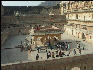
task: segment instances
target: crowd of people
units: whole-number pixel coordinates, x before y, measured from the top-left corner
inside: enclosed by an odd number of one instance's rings
[[[68,51],[71,47],[69,43],[70,42],[58,42],[56,45],[57,48],[61,50],[65,50]]]
[[[47,52],[47,59],[50,57],[54,58],[57,57],[63,57],[65,55],[66,56],[64,52],[60,50],[61,51],[58,50],[54,52],[49,52],[51,51]]]
[[[59,52],[58,50],[54,52],[49,51],[45,53],[47,53],[47,59],[51,58],[62,57],[65,55],[66,57],[66,54],[62,51],[60,50]],[[36,56],[36,60],[38,60],[40,58],[38,53]]]
[[[46,47],[47,59],[52,58],[61,57],[65,56],[69,56],[71,52],[70,50],[71,46],[69,43],[70,42],[60,42],[56,44],[57,49],[55,50],[57,51],[51,51],[53,49],[49,48],[51,49],[49,52],[47,49]],[[31,45],[30,45],[26,42],[24,46],[22,40],[21,42],[21,46],[20,44],[21,50],[21,52],[25,51],[23,50],[28,51],[28,49],[31,53],[32,49]],[[40,57],[39,56],[39,54],[41,50],[40,48],[37,48],[38,54],[36,55],[36,59],[37,61]],[[81,47],[79,43],[77,43],[77,50],[78,48],[80,55],[81,53]],[[73,50],[74,55],[78,54],[77,53],[76,49],[73,49]],[[65,54],[64,50],[66,51],[70,51],[69,52],[68,54]],[[83,49],[84,51],[84,46]]]
[[[59,45],[58,49],[56,49],[56,51],[53,52],[53,51],[50,50],[50,51],[47,51],[47,49],[46,49],[46,53],[47,53],[47,59],[49,59],[49,58],[56,58],[57,57],[69,56],[71,54],[72,51],[75,56],[77,53],[81,54],[81,50],[84,50],[85,48],[83,47],[83,49],[81,49],[81,45],[79,43],[77,43],[77,48],[75,48],[73,50],[71,50],[69,48],[71,48],[70,45],[64,48],[64,49],[67,49],[65,51],[68,51],[68,54],[66,54],[63,49],[60,49],[64,47],[62,45],[61,46]],[[39,59],[39,55],[38,54],[36,55],[36,60],[38,60]],[[65,44],[67,44],[68,45],[67,41]],[[77,51],[77,50],[79,50]],[[66,45],[65,45],[66,46]],[[79,51],[79,52],[78,52]]]
[[[22,41],[21,40],[21,44],[17,46],[19,47],[21,52],[26,51],[27,51],[29,50],[31,53],[32,49],[31,45],[26,42],[25,43],[24,45]]]

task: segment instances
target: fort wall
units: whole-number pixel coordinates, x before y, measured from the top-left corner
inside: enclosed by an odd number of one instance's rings
[[[47,21],[51,22],[51,20],[54,20],[56,22],[60,21],[58,22],[62,21],[66,22],[66,18],[65,15],[55,15],[51,16],[47,15],[35,15],[33,14],[29,16],[21,16],[17,17],[13,16],[3,16],[1,22],[2,20],[2,24],[14,24],[12,23],[16,24],[21,22],[19,21],[23,21],[23,22],[25,21],[29,22],[30,20],[30,24],[33,23],[40,23],[38,22],[42,23],[44,21],[49,22]],[[46,24],[47,24],[47,23],[46,22]]]
[[[93,70],[93,54],[86,54],[88,55],[84,55],[72,57],[63,58],[59,59],[47,60],[43,61],[29,62],[25,62],[19,63],[9,64],[1,65],[1,69],[4,70],[77,70],[75,69],[77,66],[78,70]]]
[[[1,22],[2,20],[2,24],[13,24],[18,22],[15,16],[3,16]]]

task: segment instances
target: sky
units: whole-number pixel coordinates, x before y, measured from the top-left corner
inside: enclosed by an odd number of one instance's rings
[[[5,6],[38,6],[41,2],[45,2],[43,1],[2,1],[2,5]]]

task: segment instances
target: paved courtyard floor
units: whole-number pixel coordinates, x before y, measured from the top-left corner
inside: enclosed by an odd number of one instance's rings
[[[1,64],[9,63],[18,62],[16,61],[20,61],[29,60],[27,59],[28,57],[27,51],[23,52],[20,51],[20,48],[16,48],[14,47],[18,45],[22,42],[20,41],[25,41],[25,39],[26,35],[22,36],[24,35],[21,35],[17,36],[12,36],[8,38],[4,44],[1,49]],[[11,48],[9,49],[3,49],[5,48]]]
[[[14,48],[16,46],[20,44],[22,42],[20,41],[25,41],[25,37],[26,39],[27,35],[20,35],[18,36],[12,36],[8,38],[4,44],[1,49],[1,64],[11,63],[23,61],[36,61],[36,57],[37,53],[39,54],[39,61],[40,60],[46,60],[47,58],[47,54],[44,49],[41,53],[39,53],[38,52],[36,49],[36,51],[32,51],[31,54],[29,51],[25,51],[21,52],[20,49],[21,48]],[[79,39],[74,37],[75,36],[67,35],[67,33],[63,33],[65,34],[62,34],[62,41],[66,41],[73,42],[69,45],[71,46],[71,51],[70,56],[67,56],[61,57],[62,58],[76,56],[80,56],[79,51],[78,53],[78,49],[76,49],[77,45],[76,47],[76,42],[74,41],[82,41],[80,42],[81,46],[81,47],[85,47],[85,50],[82,50],[81,55],[89,54],[93,54],[93,45],[89,43],[85,42],[83,42],[83,41]],[[75,56],[73,53],[73,49],[75,48],[77,52],[77,53]],[[51,51],[49,48],[48,51],[55,52],[57,50],[53,50]],[[66,55],[67,53],[68,55],[68,51],[64,51]],[[5,48],[11,48],[13,49],[3,49]],[[59,59],[60,57],[56,57],[56,59]],[[48,58],[51,59],[55,59],[53,58]]]

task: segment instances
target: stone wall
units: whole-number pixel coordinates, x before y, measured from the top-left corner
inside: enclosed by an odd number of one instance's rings
[[[88,55],[84,55],[72,57],[63,58],[59,59],[47,60],[43,61],[31,62],[25,62],[19,63],[9,64],[1,65],[1,69],[4,70],[73,70],[71,69],[77,67],[81,69],[79,70],[93,70],[93,54],[86,54]],[[77,69],[72,69],[75,70]]]
[[[3,44],[7,39],[9,36],[14,35],[27,34],[29,34],[29,30],[32,28],[28,27],[28,28],[23,27],[12,27],[14,28],[6,29],[2,32],[1,33],[1,45],[3,45]]]
[[[54,21],[55,22],[59,22],[64,21],[65,24],[66,18],[65,20],[65,15],[60,15],[62,16],[56,15],[52,16],[46,15],[37,15],[33,14],[29,16],[20,16],[18,20],[15,16],[4,16],[1,18],[2,24],[2,25],[6,25],[7,28],[8,26],[11,27],[11,26],[8,25],[11,24],[21,24],[19,23],[24,24],[30,23],[28,24],[32,26],[39,25],[51,25],[51,23],[53,23],[51,20],[52,17]],[[14,28],[10,29],[10,35],[18,35],[19,31],[20,30],[22,34],[25,34],[26,33],[27,35],[30,28],[26,27],[28,28],[17,27],[13,27]],[[4,31],[3,36],[1,34],[2,40],[2,45],[4,42],[7,38],[8,37],[6,33]],[[22,22],[21,23],[21,21],[22,21]],[[8,29],[8,31],[9,31],[9,30]],[[4,36],[6,37],[3,37]]]
[[[10,34],[9,30],[4,30],[6,31],[1,32],[1,45],[3,45],[3,44]]]
[[[36,24],[34,25],[41,24],[48,24],[48,23],[53,21],[51,21],[51,19],[55,20],[52,22],[55,22],[63,22],[61,21],[66,22],[66,18],[65,15],[55,15],[51,16],[47,15],[42,15],[38,14],[38,15],[33,14],[29,16],[21,16],[17,18],[18,17],[12,16],[4,16],[1,18],[2,24],[18,24],[22,23],[25,24],[23,23]]]
[[[16,27],[14,28],[13,28],[9,31],[11,31],[10,35],[14,35],[25,34],[29,34],[30,27],[27,28],[23,27]]]

